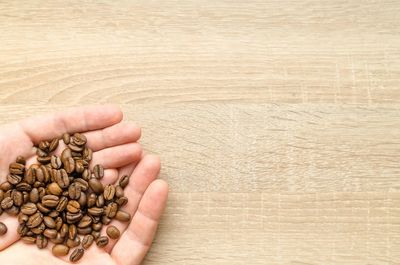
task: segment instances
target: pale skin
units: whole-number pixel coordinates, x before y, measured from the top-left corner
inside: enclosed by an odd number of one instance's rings
[[[115,220],[110,224],[117,227],[121,232],[119,240],[111,240],[105,249],[98,248],[95,244],[85,253],[79,264],[86,265],[98,264],[111,265],[134,265],[141,264],[152,243],[161,215],[166,205],[168,190],[166,182],[157,178],[160,168],[160,159],[156,156],[143,154],[141,146],[137,143],[141,134],[140,128],[132,123],[122,122],[122,113],[117,106],[94,106],[71,109],[61,112],[27,119],[0,127],[0,183],[5,181],[9,163],[14,161],[19,154],[26,157],[29,164],[35,162],[33,146],[40,141],[60,136],[63,132],[84,132],[88,140],[87,144],[93,151],[93,160],[91,165],[101,164],[106,168],[103,183],[116,183],[121,175],[130,175],[130,183],[125,189],[125,196],[129,197],[129,202],[123,209],[131,214],[132,218],[130,223],[123,223]],[[3,263],[16,265],[21,264],[27,265],[32,264],[70,264],[67,256],[61,259],[53,256],[51,252],[51,244],[45,249],[40,250],[34,245],[28,245],[20,241],[16,229],[18,224],[16,218],[4,214],[0,216],[0,221],[8,225],[8,231],[5,235],[0,237],[0,259]],[[61,143],[55,153],[59,153],[63,147]],[[104,227],[101,234],[105,234]]]

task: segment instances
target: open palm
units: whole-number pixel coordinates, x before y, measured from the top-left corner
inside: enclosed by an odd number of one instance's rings
[[[133,216],[129,224],[114,220],[110,223],[121,231],[121,237],[117,240],[111,240],[105,248],[101,249],[94,245],[86,251],[79,263],[83,265],[96,264],[106,264],[131,265],[140,264],[149,249],[158,225],[158,221],[164,209],[167,198],[168,188],[164,181],[156,179],[160,169],[160,163],[158,157],[151,155],[143,155],[141,147],[137,142],[140,137],[140,128],[130,123],[122,123],[122,113],[116,106],[102,106],[100,107],[88,107],[71,109],[63,112],[27,119],[0,127],[0,182],[4,182],[8,171],[8,166],[19,155],[26,157],[28,165],[35,162],[35,152],[33,147],[41,141],[57,137],[64,133],[84,132],[87,138],[87,146],[93,150],[93,159],[90,165],[102,164],[106,170],[102,183],[115,183],[122,175],[130,175],[130,183],[125,189],[125,196],[130,199],[123,209]],[[62,260],[53,256],[51,252],[51,244],[45,249],[40,250],[34,245],[28,245],[18,240],[17,228],[18,224],[17,219],[4,213],[0,218],[0,222],[6,223],[9,232],[0,238],[0,260],[5,264],[57,264],[70,263],[67,257]],[[55,152],[59,154],[64,147],[61,140],[60,144]],[[101,234],[105,234],[105,226]]]

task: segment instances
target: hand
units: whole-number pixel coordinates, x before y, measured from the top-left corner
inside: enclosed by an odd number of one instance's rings
[[[9,165],[19,154],[27,158],[27,165],[35,163],[35,152],[33,146],[42,140],[48,140],[59,136],[63,133],[85,132],[87,139],[87,146],[93,150],[93,159],[90,165],[102,164],[105,169],[104,183],[114,183],[123,175],[130,175],[130,183],[125,189],[125,196],[129,198],[128,204],[123,209],[133,216],[130,224],[113,220],[111,224],[117,226],[121,232],[121,237],[117,240],[111,240],[105,249],[100,249],[94,243],[86,252],[78,264],[87,265],[91,264],[128,265],[140,264],[149,249],[156,231],[159,219],[165,207],[168,190],[167,184],[161,180],[156,180],[160,167],[160,162],[158,156],[148,155],[142,155],[142,148],[137,142],[140,137],[140,128],[130,123],[121,122],[123,113],[115,106],[102,106],[100,107],[85,107],[68,110],[64,112],[27,119],[0,127],[0,183],[5,181]],[[18,225],[17,218],[4,213],[0,217],[0,221],[6,224],[8,228],[8,233],[0,237],[0,261],[5,264],[52,264],[69,264],[68,256],[61,260],[52,255],[50,241],[47,248],[40,250],[34,245],[28,245],[20,241],[16,230]],[[55,153],[60,153],[64,146],[61,141]],[[101,234],[105,234],[105,227]]]

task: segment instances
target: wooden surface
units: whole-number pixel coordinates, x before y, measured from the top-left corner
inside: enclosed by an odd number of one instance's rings
[[[113,102],[121,105],[127,120],[135,121],[143,127],[143,144],[146,150],[159,154],[164,162],[161,177],[169,181],[171,188],[170,200],[153,247],[146,259],[145,264],[379,264],[400,264],[400,3],[394,0],[346,1],[274,1],[169,0],[165,1],[23,1],[0,1],[0,122],[7,122],[31,115],[79,104]]]

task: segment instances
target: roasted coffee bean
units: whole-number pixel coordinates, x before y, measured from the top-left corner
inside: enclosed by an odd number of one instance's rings
[[[34,188],[30,191],[29,196],[29,201],[33,203],[37,203],[39,200],[39,192],[37,188]]]
[[[107,184],[104,188],[104,193],[103,191],[104,198],[105,200],[109,201],[113,200],[116,190],[115,186],[111,184]]]
[[[36,155],[39,157],[44,157],[48,155],[49,154],[45,151],[41,149],[37,148],[36,151]]]
[[[69,227],[68,225],[64,223],[63,225],[62,223],[62,226],[60,230],[60,233],[61,237],[66,237],[69,231]]]
[[[61,170],[58,170],[59,174],[57,174],[56,179],[57,184],[62,188],[66,188],[68,187],[70,183],[67,171],[63,169],[59,169]]]
[[[46,191],[43,187],[39,187],[38,189],[37,187],[39,194],[39,200],[40,200],[46,195]]]
[[[8,182],[2,182],[4,183],[0,184],[0,189],[5,192],[11,189],[12,189],[12,184]]]
[[[37,157],[37,161],[43,164],[46,164],[51,162],[51,157],[49,156],[46,156],[42,157]]]
[[[52,182],[52,183],[48,185],[47,189],[48,193],[54,195],[58,196],[62,194],[63,190],[61,188],[56,182]]]
[[[98,164],[93,167],[93,172],[96,179],[102,179],[104,176],[104,170],[103,166],[102,166]]]
[[[21,238],[24,243],[29,244],[35,244],[36,240],[36,238],[31,236],[25,236]]]
[[[43,219],[43,215],[39,212],[34,213],[36,214],[31,215],[26,223],[27,227],[29,228],[33,228],[38,226],[42,223]]]
[[[21,175],[24,173],[25,168],[24,164],[17,163],[15,162],[16,163],[11,163],[9,166],[9,170],[10,174]]]
[[[93,152],[90,148],[86,147],[85,147],[82,153],[82,156],[85,161],[91,161],[92,159]]]
[[[96,240],[96,242],[97,246],[101,248],[103,248],[108,244],[109,240],[107,236],[102,236],[100,237]]]
[[[94,238],[93,235],[92,235],[88,234],[90,235],[85,235],[83,238],[82,242],[82,246],[84,249],[88,249],[93,243],[94,242]]]
[[[93,193],[89,194],[89,195],[87,199],[87,207],[90,208],[94,206],[95,206],[97,198],[95,194]]]
[[[78,173],[82,173],[85,169],[84,164],[83,166],[83,161],[81,160],[76,160],[75,165],[75,171]]]
[[[87,227],[85,228],[77,228],[78,233],[81,235],[86,235],[91,233],[92,232],[92,228],[91,227]]]
[[[93,220],[92,219],[90,216],[87,215],[83,216],[83,217],[78,224],[78,227],[81,228],[85,228],[91,225]]]
[[[71,157],[70,157],[63,160],[62,161],[64,165],[64,169],[65,169],[67,173],[72,173],[75,169],[75,160]]]
[[[93,236],[96,241],[101,235],[101,232],[99,231],[92,231],[91,235]]]
[[[80,221],[80,220],[83,216],[81,212],[77,213],[73,213],[67,212],[66,217],[67,223],[72,224],[73,224]]]
[[[69,248],[73,248],[78,246],[80,245],[80,241],[81,241],[79,236],[76,236],[74,240],[73,238],[73,240],[68,238],[66,242],[66,244]]]
[[[40,149],[44,151],[47,151],[50,145],[51,144],[47,141],[41,141],[38,146],[39,148]]]
[[[18,190],[13,190],[12,194],[11,195],[11,196],[13,200],[13,204],[18,207],[22,205],[24,201],[22,192],[16,191]]]
[[[70,224],[72,225],[69,225],[68,236],[68,238],[72,240],[75,239],[75,238],[77,234],[77,228],[74,224]]]
[[[115,187],[115,197],[118,198],[123,197],[124,195],[124,191],[122,187],[118,185]]]
[[[46,228],[46,227],[43,222],[38,226],[33,228],[32,227],[30,231],[37,235],[40,234],[42,234]]]
[[[5,210],[6,209],[8,209],[12,207],[13,206],[13,202],[12,198],[8,197],[7,197],[3,199],[1,203],[1,208]]]
[[[120,178],[119,182],[119,186],[120,186],[124,189],[129,183],[129,177],[128,175],[124,175]]]
[[[128,198],[124,196],[119,198],[116,200],[116,203],[121,207],[127,204],[128,200]]]
[[[26,173],[24,177],[24,181],[29,184],[33,184],[36,180],[36,168],[32,166],[26,171]]]
[[[39,249],[41,249],[46,248],[48,244],[48,240],[45,236],[41,235],[38,235],[36,238],[36,244]]]
[[[94,193],[99,194],[103,193],[104,189],[102,184],[99,180],[95,178],[91,178],[88,183],[90,188],[92,189]]]
[[[51,181],[51,169],[53,169],[49,166],[45,166],[43,165],[39,168],[42,170],[37,170],[37,174],[36,176],[38,181],[40,181],[44,183],[47,183]],[[43,178],[43,182],[41,179]],[[41,173],[43,173],[43,177],[42,174]]]
[[[27,183],[20,183],[16,185],[16,189],[19,191],[31,191],[32,187],[32,186]],[[4,182],[7,183],[9,182]],[[11,187],[10,188],[11,190]]]
[[[54,210],[49,213],[48,214],[49,217],[54,218],[58,217],[59,216],[59,212],[55,210]]]
[[[109,204],[106,207],[105,211],[105,215],[109,218],[113,218],[115,217],[118,210],[118,205],[115,203],[113,202]]]
[[[52,229],[56,228],[56,224],[53,218],[49,217],[50,216],[45,216],[43,219],[44,224],[49,228]]]
[[[84,253],[84,249],[80,248],[78,248],[74,250],[70,256],[69,260],[73,263],[77,262],[78,261],[83,257]]]
[[[0,222],[0,236],[1,236],[7,233],[7,227],[4,223]]]
[[[23,223],[21,225],[20,223],[17,229],[17,233],[22,236],[28,235],[26,234],[30,231],[29,228],[25,225],[27,224]]]
[[[107,227],[106,232],[108,236],[112,239],[118,239],[120,236],[120,232],[118,228],[114,226],[110,225],[112,226]]]
[[[87,181],[89,180],[91,175],[91,171],[88,169],[84,169],[84,171],[82,173],[82,180],[83,178],[86,182]]]
[[[103,214],[104,210],[103,208],[93,207],[88,209],[88,213],[93,216],[101,216]]]
[[[72,200],[68,202],[67,207],[67,211],[71,213],[78,213],[80,210],[80,205],[78,201]]]
[[[8,174],[7,176],[7,180],[10,184],[15,185],[16,185],[21,182],[22,178],[21,176],[13,174]]]
[[[24,180],[28,183],[32,185],[33,184],[36,182],[43,183],[45,182],[45,177],[42,166],[36,165],[34,165],[28,169],[27,175],[26,175]]]
[[[80,196],[81,192],[81,188],[80,185],[75,184],[77,183],[73,183],[69,186],[68,190],[69,198],[73,200],[78,200]]]
[[[73,144],[75,143],[70,143],[68,146],[69,150],[70,148],[72,152],[82,152],[84,148],[82,147],[84,146],[80,146]]]
[[[111,221],[111,219],[104,215],[101,217],[101,221],[104,225],[108,225]]]
[[[100,223],[93,223],[92,225],[92,229],[95,231],[101,231],[101,230],[103,226],[103,224],[99,222]]]
[[[61,217],[57,217],[55,220],[55,228],[58,232],[60,230],[63,224],[62,218]]]
[[[14,204],[11,208],[5,209],[5,212],[8,212],[6,213],[12,216],[14,216],[18,215],[19,211],[19,207],[15,206]]]
[[[78,201],[81,207],[81,208],[85,207],[87,202],[87,198],[86,193],[82,192],[81,193],[79,197],[79,200]]]
[[[89,186],[88,182],[83,179],[79,178],[77,179],[75,179],[74,182],[77,186],[80,186],[81,191],[87,191],[89,187]]]
[[[36,214],[37,208],[36,204],[32,203],[28,203],[24,204],[21,208],[21,212],[26,215],[33,215],[35,212]]]
[[[16,164],[17,163],[25,165],[26,163],[26,159],[22,156],[17,156],[16,160]]]
[[[67,198],[63,196],[63,197],[60,198],[57,207],[56,205],[56,209],[59,213],[60,212],[64,211],[67,206],[68,202],[68,199]]]
[[[73,143],[78,146],[82,146],[86,144],[87,140],[86,136],[82,134],[78,133],[75,133],[73,136]]]
[[[22,193],[23,197],[23,202],[24,204],[29,202],[30,201],[29,198],[29,193],[27,191],[23,191]]]
[[[68,133],[64,133],[62,136],[62,139],[65,145],[68,145],[70,142],[70,135]]]
[[[131,217],[132,216],[128,213],[122,210],[118,210],[116,214],[115,219],[122,222],[126,222],[130,221]]]
[[[24,223],[28,221],[29,217],[28,215],[24,214],[21,212],[20,213],[18,216],[18,220],[19,224],[20,224]]]
[[[91,216],[93,221],[93,223],[99,223],[101,221],[101,217],[99,216]]]
[[[53,246],[52,251],[53,255],[56,256],[61,257],[59,256],[64,256],[68,255],[69,251],[69,247],[65,245],[61,244],[57,244]]]
[[[55,138],[50,142],[48,150],[50,152],[52,152],[57,149],[57,148],[59,144],[59,139],[57,138]]]
[[[62,162],[60,158],[58,156],[54,155],[52,156],[51,157],[51,165],[54,169],[58,169],[62,166]]]
[[[96,202],[96,206],[100,208],[104,207],[105,203],[105,202],[103,194],[100,194],[97,198]]]
[[[58,235],[54,238],[49,240],[53,243],[56,244],[61,244],[65,242],[65,237],[61,237],[61,234],[59,233],[56,234]]]
[[[0,189],[0,203],[4,198],[4,191]]]
[[[45,229],[43,233],[43,235],[50,239],[53,239],[57,237],[57,231],[54,229]]]
[[[38,210],[42,213],[45,214],[47,214],[52,210],[46,207],[41,203],[37,203],[36,205]]]
[[[42,205],[49,208],[53,208],[57,206],[59,202],[59,197],[55,195],[45,195],[42,199]]]

